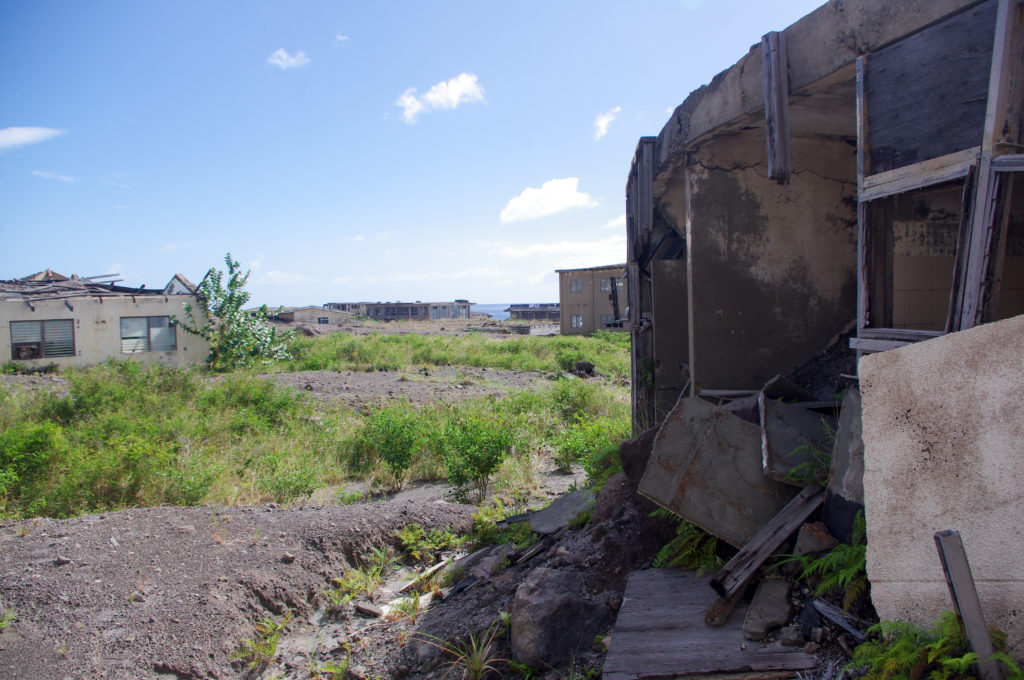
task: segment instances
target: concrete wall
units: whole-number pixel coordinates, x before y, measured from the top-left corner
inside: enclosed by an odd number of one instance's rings
[[[609,298],[610,291],[601,291],[601,280],[614,276],[622,282],[619,292],[619,317],[624,319],[628,300],[628,287],[625,281],[625,267],[603,267],[559,271],[560,329],[561,334],[586,334],[602,328],[601,315],[613,315],[613,307]],[[582,317],[582,327],[572,327],[572,318],[575,314]],[[580,293],[572,292],[572,280],[580,281]]]
[[[676,171],[660,201],[661,211],[687,239],[690,282],[689,309],[691,330],[690,367],[697,385],[707,388],[756,389],[776,374],[787,375],[813,357],[852,322],[856,313],[856,151],[842,140],[824,139],[792,139],[794,175],[787,188],[767,179],[763,131],[753,130],[724,136],[705,145],[691,155],[689,178],[691,203],[688,216],[686,174]]]
[[[952,605],[933,540],[934,532],[951,528],[961,533],[988,623],[1008,632],[1015,657],[1024,658],[1024,461],[1024,315],[863,358],[859,370],[863,400],[864,488],[868,535],[868,570],[873,601],[882,619],[910,620],[928,625]]]
[[[90,297],[72,298],[68,300],[73,310],[62,300],[33,301],[34,311],[23,301],[0,301],[0,362],[12,361],[11,346],[10,321],[22,321],[66,319],[74,319],[75,356],[47,358],[17,362],[34,366],[54,363],[61,367],[73,366],[80,367],[97,364],[109,358],[130,359],[146,364],[159,363],[175,366],[195,365],[204,362],[209,352],[209,345],[205,340],[176,328],[177,351],[121,353],[120,317],[172,316],[187,320],[183,307],[195,299],[186,295],[148,295],[131,297]]]
[[[353,315],[350,313],[320,308],[299,308],[283,312],[279,316],[284,320],[289,320],[298,323],[317,325],[319,317],[328,317],[328,325],[339,325],[347,322],[351,320]]]

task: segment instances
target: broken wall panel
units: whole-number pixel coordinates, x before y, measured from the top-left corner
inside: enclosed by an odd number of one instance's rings
[[[686,259],[657,260],[651,261],[653,315],[657,322],[653,328],[654,374],[657,420],[662,420],[671,409],[689,382],[689,356],[687,323],[688,319],[686,283]]]
[[[830,456],[836,429],[836,419],[794,404],[790,404],[769,398],[763,392],[758,396],[762,445],[762,464],[765,476],[770,479],[800,487],[806,484],[808,480],[800,478],[814,473],[816,465],[825,466]]]
[[[819,353],[854,318],[856,305],[856,162],[854,150],[843,139],[792,139],[794,171],[787,188],[766,177],[762,134],[754,130],[725,136],[693,152],[689,173],[678,173],[670,179],[660,203],[661,211],[678,226],[689,223],[687,253],[690,263],[690,369],[694,382],[708,388],[755,389],[777,374],[788,375]]]
[[[883,172],[979,145],[983,137],[997,7],[997,0],[987,0],[979,4],[874,53],[867,60],[864,86],[867,105],[868,153],[870,167],[865,169],[868,174]]]
[[[1009,652],[1019,660],[1024,654],[1024,564],[1020,558],[1024,535],[1024,402],[1021,398],[1021,378],[1024,374],[1024,315],[862,358],[859,368],[863,404],[864,490],[867,524],[867,567],[872,599],[881,618],[930,625],[950,603],[944,575],[935,553],[933,533],[954,526],[963,536],[988,624],[1009,632]]]
[[[654,441],[652,452],[639,486],[639,493],[699,526],[737,548],[742,547],[799,492],[792,487],[765,478],[762,471],[759,427],[743,420],[723,408],[715,406],[698,397],[681,398],[665,419]]]

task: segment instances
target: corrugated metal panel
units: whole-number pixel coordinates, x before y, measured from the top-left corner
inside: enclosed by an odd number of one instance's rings
[[[42,342],[42,326],[40,321],[10,321],[11,344]]]
[[[44,347],[44,356],[49,357],[74,356],[75,352],[74,345],[74,320],[66,320],[51,320],[43,321]]]

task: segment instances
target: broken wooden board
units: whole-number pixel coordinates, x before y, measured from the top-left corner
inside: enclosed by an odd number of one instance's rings
[[[714,574],[709,583],[715,591],[724,598],[731,598],[737,595],[753,574],[768,557],[772,555],[783,542],[798,529],[814,510],[820,506],[825,496],[825,489],[816,485],[809,485],[802,490],[774,517],[720,570]]]
[[[792,677],[796,671],[814,668],[815,656],[804,652],[801,648],[784,647],[776,643],[766,646],[744,640],[742,628],[746,606],[740,604],[725,627],[713,628],[704,625],[704,612],[716,597],[706,577],[696,577],[694,573],[673,569],[654,569],[632,573],[628,578],[622,606],[612,631],[610,647],[603,668],[603,680],[639,680],[646,678],[747,677],[772,677],[764,674],[785,672],[784,677]]]
[[[759,395],[758,404],[760,419],[763,474],[770,479],[802,487],[807,481],[790,480],[790,475],[797,466],[813,465],[816,454],[822,467],[827,465],[832,452],[833,442],[829,441],[829,435],[836,431],[836,422],[834,418],[807,409],[799,405],[788,404],[770,398],[763,392]]]
[[[760,428],[698,397],[681,399],[666,418],[654,440],[653,449],[639,486],[639,493],[738,548],[744,545],[796,495],[796,490],[785,484],[765,478],[762,471]]]

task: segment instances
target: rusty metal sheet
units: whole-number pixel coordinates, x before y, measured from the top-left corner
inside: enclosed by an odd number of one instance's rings
[[[785,484],[765,478],[762,471],[760,428],[698,397],[679,400],[662,425],[654,442],[653,450],[639,486],[641,494],[738,548],[743,546],[796,495],[797,490]]]

